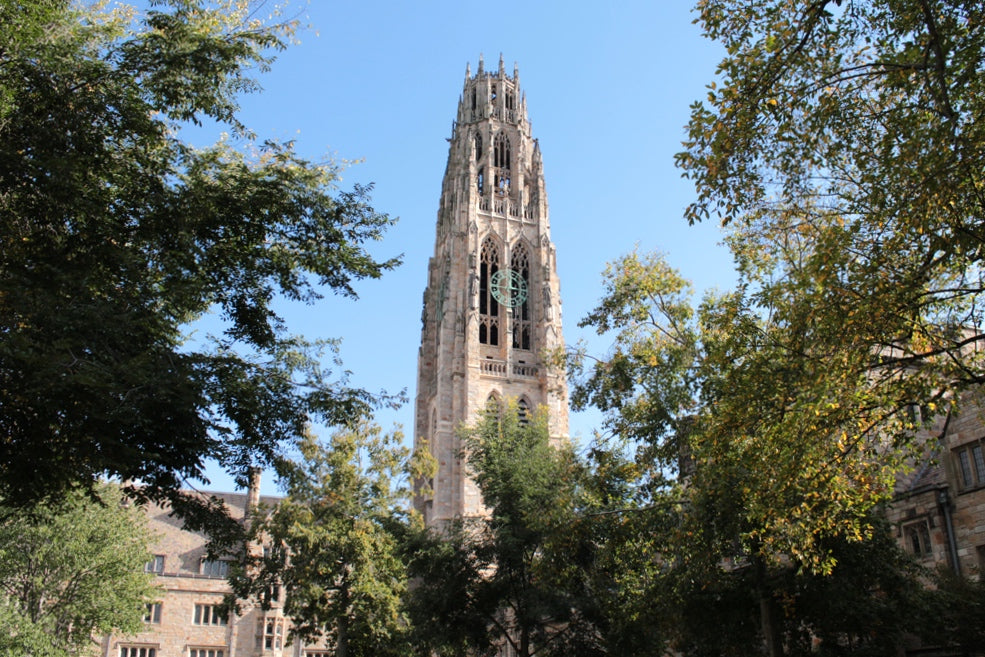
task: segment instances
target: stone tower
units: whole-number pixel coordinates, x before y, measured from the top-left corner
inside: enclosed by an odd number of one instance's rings
[[[522,414],[543,406],[548,410],[551,435],[556,438],[568,436],[567,390],[563,374],[543,365],[542,354],[563,345],[559,280],[556,273],[556,251],[552,243],[541,153],[533,137],[516,65],[511,76],[505,72],[501,56],[497,72],[486,72],[481,56],[475,76],[468,67],[453,129],[438,212],[434,255],[430,260],[424,302],[416,400],[415,445],[427,442],[439,465],[429,495],[416,501],[428,524],[483,512],[480,495],[463,462],[456,430],[463,423],[471,423],[490,402],[515,398]]]

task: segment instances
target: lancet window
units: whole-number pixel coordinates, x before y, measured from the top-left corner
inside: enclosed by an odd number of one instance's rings
[[[479,343],[495,346],[499,345],[500,305],[492,293],[491,279],[500,269],[500,258],[498,245],[493,238],[487,237],[483,242],[480,253],[479,290]]]
[[[514,308],[512,326],[512,346],[514,349],[531,350],[531,324],[530,295],[528,294],[521,303]],[[517,243],[512,250],[511,266],[530,286],[530,268],[528,251],[523,243]]]
[[[529,425],[531,416],[529,403],[525,397],[520,397],[517,403],[517,409],[518,421],[521,426],[525,426]]]
[[[483,411],[487,418],[500,418],[503,405],[498,393],[494,391],[487,398],[484,410]]]
[[[483,144],[482,137],[480,133],[476,133],[474,136],[474,142],[475,160],[480,162],[483,152]]]
[[[494,167],[505,169],[510,169],[511,153],[510,143],[508,137],[501,131],[496,137],[494,143]]]

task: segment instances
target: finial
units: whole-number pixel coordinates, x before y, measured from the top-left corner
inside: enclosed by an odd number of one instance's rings
[[[466,80],[467,80],[471,78],[471,71],[470,62],[467,62],[466,73]]]
[[[482,54],[481,52],[479,56],[478,70],[478,74],[480,77],[483,73],[484,71],[484,59]]]
[[[500,52],[499,65],[499,77],[503,77],[505,72],[503,55]]]
[[[519,78],[518,67],[516,60],[514,63],[513,79],[518,83],[519,82]]]

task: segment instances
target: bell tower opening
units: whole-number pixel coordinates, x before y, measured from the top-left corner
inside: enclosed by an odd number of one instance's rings
[[[479,280],[479,343],[494,346],[499,345],[500,305],[496,297],[492,292],[492,280],[499,272],[499,249],[493,238],[489,237],[484,240],[481,252]]]

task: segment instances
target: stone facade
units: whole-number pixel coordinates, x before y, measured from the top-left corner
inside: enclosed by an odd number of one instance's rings
[[[464,467],[457,430],[490,404],[515,398],[524,410],[547,408],[552,438],[568,436],[568,400],[564,373],[546,366],[543,354],[562,347],[560,287],[556,271],[556,252],[551,237],[541,151],[532,134],[517,69],[507,76],[501,56],[497,72],[486,71],[481,56],[474,77],[469,66],[453,127],[437,217],[434,256],[430,259],[423,308],[415,415],[415,445],[427,444],[438,462],[437,475],[416,503],[429,524],[483,512],[479,493]]]
[[[979,578],[985,570],[985,443],[985,404],[980,393],[967,395],[962,404],[962,410],[945,421],[942,417],[924,435],[926,451],[912,472],[899,480],[895,497],[888,514],[901,545],[925,565],[931,567],[947,567],[964,576]]]
[[[206,560],[206,536],[184,530],[180,519],[173,517],[167,508],[151,505],[147,509],[148,526],[154,537],[154,556],[147,566],[147,570],[156,574],[156,582],[161,591],[159,602],[148,609],[145,632],[130,636],[113,635],[100,638],[100,657],[329,657],[331,651],[321,646],[286,645],[286,634],[289,626],[277,601],[269,612],[246,604],[238,615],[225,619],[216,614],[213,605],[219,604],[230,589],[226,579],[226,562]],[[256,480],[251,493],[209,493],[224,501],[232,517],[245,521],[246,511],[258,501],[268,507],[276,503],[278,498],[259,497]]]

